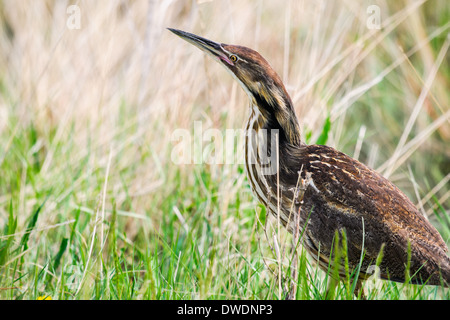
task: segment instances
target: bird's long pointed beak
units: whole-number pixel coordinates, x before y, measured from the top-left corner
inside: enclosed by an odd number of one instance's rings
[[[232,61],[229,59],[228,55],[220,43],[215,42],[196,35],[194,34],[183,31],[176,29],[170,28],[166,28],[181,38],[192,44],[208,54],[214,58],[220,61],[225,62],[230,65],[234,65]]]

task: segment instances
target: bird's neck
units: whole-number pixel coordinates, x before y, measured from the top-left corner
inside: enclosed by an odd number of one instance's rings
[[[269,90],[264,87],[260,87],[256,92],[252,90],[250,98],[253,108],[257,107],[258,110],[254,110],[258,119],[258,127],[262,129],[273,130],[279,130],[279,134],[280,144],[287,143],[294,146],[299,146],[302,144],[301,139],[300,127],[293,106],[292,102],[284,87],[275,86]]]

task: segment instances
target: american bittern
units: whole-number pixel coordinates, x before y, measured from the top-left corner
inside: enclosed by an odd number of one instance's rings
[[[332,260],[335,236],[335,232],[345,232],[349,269],[355,269],[360,265],[362,249],[364,253],[357,284],[371,275],[367,272],[369,266],[374,265],[382,248],[382,260],[379,266],[380,278],[400,282],[408,281],[413,284],[441,285],[448,286],[450,282],[450,259],[447,255],[447,246],[438,232],[418,210],[402,191],[381,175],[358,161],[330,147],[321,145],[307,145],[301,140],[300,128],[292,102],[279,76],[259,53],[247,47],[217,43],[190,33],[174,29],[169,30],[204,51],[228,70],[247,93],[250,101],[250,115],[246,128],[248,132],[245,142],[245,164],[248,180],[255,195],[265,206],[292,233],[298,222],[303,231],[302,243],[310,255],[316,259],[320,267],[327,271]],[[305,187],[300,198],[299,181],[303,181]],[[338,273],[341,278],[346,276],[341,266]],[[276,161],[276,170],[272,170]]]

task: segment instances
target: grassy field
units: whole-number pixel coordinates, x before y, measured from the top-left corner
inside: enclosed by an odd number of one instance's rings
[[[178,163],[173,159],[180,142],[176,140],[175,130],[192,133],[192,154],[208,154],[211,138],[194,137],[194,123],[200,123],[204,132],[223,133],[230,129],[242,130],[248,111],[246,94],[219,65],[165,29],[173,26],[220,42],[245,45],[258,50],[280,74],[294,102],[305,139],[310,143],[325,142],[378,170],[403,190],[450,243],[450,61],[449,57],[450,7],[447,0],[411,1],[176,1],[75,1],[76,8],[66,1],[4,0],[0,2],[0,299],[225,299],[285,299],[288,295],[297,299],[324,299],[329,280],[304,252],[252,196],[240,159],[225,164],[218,161]],[[450,299],[449,289],[381,281],[374,277],[365,284],[367,299]],[[353,299],[352,288],[339,283],[332,289],[334,299]],[[366,23],[374,16],[366,9],[375,4],[380,12],[379,29]],[[240,145],[235,145],[231,155],[240,155]]]

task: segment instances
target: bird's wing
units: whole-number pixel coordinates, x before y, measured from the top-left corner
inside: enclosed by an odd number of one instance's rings
[[[445,243],[439,233],[417,209],[404,193],[388,180],[378,173],[356,160],[330,147],[318,145],[312,145],[304,147],[299,156],[304,173],[309,173],[312,183],[304,199],[307,208],[309,203],[313,210],[310,219],[317,222],[317,227],[318,241],[322,242],[333,235],[320,234],[325,231],[345,229],[349,245],[349,250],[361,248],[363,226],[365,231],[364,240],[368,258],[376,259],[382,242],[386,245],[384,252],[392,256],[390,261],[396,261],[400,264],[404,263],[409,244],[418,263],[436,259],[448,250]],[[357,253],[353,259],[359,258]]]

